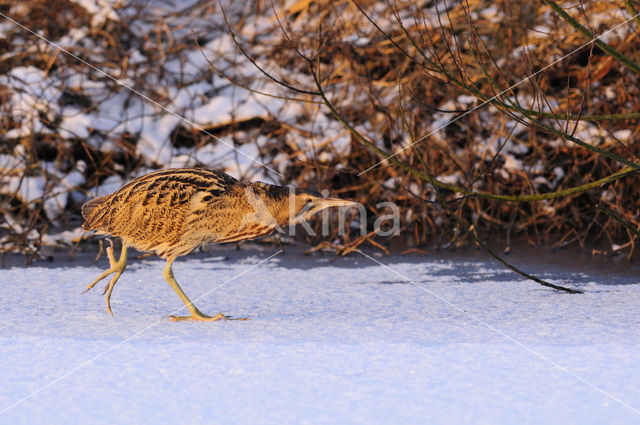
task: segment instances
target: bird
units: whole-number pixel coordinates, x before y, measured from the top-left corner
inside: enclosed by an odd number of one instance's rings
[[[188,308],[190,316],[167,316],[172,320],[214,321],[231,318],[221,313],[213,316],[202,313],[191,301],[178,283],[171,267],[177,257],[186,255],[202,244],[209,243],[226,243],[252,239],[268,235],[288,225],[294,225],[329,207],[353,207],[358,203],[338,198],[325,197],[314,191],[258,182],[242,182],[221,171],[203,168],[175,168],[152,172],[134,179],[110,195],[93,198],[82,206],[81,213],[84,220],[82,227],[85,231],[94,231],[98,235],[106,235],[121,239],[122,245],[120,257],[115,259],[113,240],[108,238],[110,246],[106,249],[110,267],[89,284],[84,293],[90,290],[99,282],[113,273],[103,292],[106,296],[107,311],[113,316],[110,300],[114,287],[127,266],[127,249],[133,248],[139,251],[154,253],[166,261],[163,271],[164,278]]]

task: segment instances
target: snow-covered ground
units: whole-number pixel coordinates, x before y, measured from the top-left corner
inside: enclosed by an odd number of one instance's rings
[[[214,251],[182,258],[173,266],[178,280],[202,311],[249,317],[250,321],[176,323],[161,318],[183,305],[161,276],[163,262],[156,258],[132,260],[113,293],[114,319],[107,314],[98,288],[84,296],[79,293],[106,265],[106,258],[95,265],[86,253],[70,263],[62,253],[54,263],[40,263],[25,269],[12,260],[0,274],[0,423],[97,424],[165,423],[274,424],[358,423],[367,424],[599,424],[640,423],[640,287],[635,266],[619,265],[598,271],[598,266],[574,261],[558,252],[547,261],[540,256],[527,268],[555,282],[584,288],[584,295],[567,295],[526,282],[477,254],[456,257],[416,256],[375,257],[390,270],[357,253],[337,260],[330,255],[301,256],[297,246],[252,268],[277,250],[248,246],[240,251]]]

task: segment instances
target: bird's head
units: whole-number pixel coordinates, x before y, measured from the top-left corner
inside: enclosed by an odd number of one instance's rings
[[[289,199],[289,200],[293,214],[289,214],[289,223],[294,224],[300,222],[312,217],[312,216],[325,209],[333,207],[345,207],[356,206],[358,203],[338,198],[324,197],[319,193],[303,189],[295,189],[292,196],[293,200]]]
[[[259,182],[253,184],[253,190],[257,191],[259,195],[264,201],[265,205],[279,226],[283,226],[289,224],[296,224],[310,218],[322,210],[332,207],[338,207],[342,206],[347,207],[359,205],[355,202],[345,200],[338,198],[324,197],[319,193],[314,191],[303,189],[296,189],[284,186],[271,185]]]

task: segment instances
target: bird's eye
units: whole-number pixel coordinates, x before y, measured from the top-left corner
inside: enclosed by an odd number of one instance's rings
[[[308,204],[312,202],[312,199],[311,198],[307,198],[306,201],[307,205]]]

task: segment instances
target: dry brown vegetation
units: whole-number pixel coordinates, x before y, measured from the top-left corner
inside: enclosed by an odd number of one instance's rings
[[[68,50],[127,83],[154,101],[170,107],[173,96],[167,87],[187,87],[207,81],[213,91],[232,86],[239,92],[250,90],[284,99],[282,109],[248,118],[231,116],[229,122],[194,127],[176,122],[169,141],[173,153],[187,155],[191,164],[221,167],[202,160],[199,152],[208,145],[220,144],[211,134],[242,148],[254,144],[258,159],[280,171],[283,176],[269,175],[282,183],[330,189],[335,194],[361,201],[376,215],[375,203],[389,200],[401,206],[403,231],[419,246],[461,245],[492,234],[507,242],[516,237],[537,244],[595,246],[632,255],[638,232],[640,105],[640,18],[632,19],[595,43],[589,33],[602,34],[637,14],[638,1],[550,2],[477,1],[415,2],[331,1],[265,2],[198,2],[170,13],[141,4],[116,10],[119,17],[96,23],[93,15],[72,2],[27,1],[20,7],[0,1],[0,11],[54,41],[73,33],[74,28],[88,28],[86,34]],[[0,177],[42,176],[46,182],[43,196],[26,201],[18,192],[0,194],[0,211],[5,218],[4,249],[38,249],[38,242],[52,221],[77,223],[79,207],[91,190],[112,175],[127,176],[166,165],[146,154],[136,133],[91,128],[85,136],[57,132],[61,107],[68,105],[90,112],[113,95],[134,103],[140,99],[100,73],[4,21],[5,38],[0,48],[0,75],[27,64],[43,71],[58,93],[55,108],[15,112],[15,87],[2,80],[1,154],[20,159],[0,170]],[[68,191],[59,218],[48,217],[43,205],[60,190]],[[69,83],[69,77],[80,75],[105,87],[96,93]],[[80,170],[84,180],[76,186],[59,184],[71,172]],[[8,131],[23,126],[24,116],[35,122],[33,131],[5,136]],[[218,38],[224,40],[216,54],[205,47]],[[168,112],[151,107],[144,113],[161,116]],[[173,61],[183,64],[181,71],[167,65]],[[197,58],[204,59],[197,68],[188,65]],[[146,60],[132,60],[137,50]],[[175,111],[189,117],[189,107]]]

